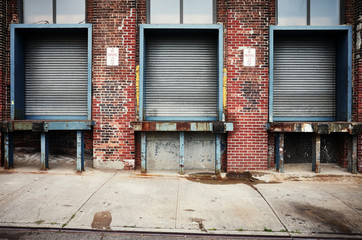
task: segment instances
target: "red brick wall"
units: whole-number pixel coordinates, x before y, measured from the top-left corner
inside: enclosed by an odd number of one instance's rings
[[[145,24],[147,23],[147,19],[146,10],[147,12],[146,5],[146,0],[136,0],[137,4],[136,2],[137,10],[136,8],[137,14],[137,20],[136,39],[136,44],[137,42],[136,49],[136,57],[137,65],[139,65],[139,25],[141,24]]]
[[[227,167],[227,172],[237,172],[247,170],[258,170],[267,169],[268,135],[265,129],[265,124],[268,120],[268,15],[269,1],[263,0],[236,0],[228,2],[227,42],[228,62],[227,60],[228,79],[227,120],[234,123],[234,131],[228,134],[227,145],[228,166]],[[250,47],[256,49],[256,67],[243,67],[243,48]]]
[[[6,66],[5,68],[6,52],[6,35],[7,31],[6,22],[6,2],[1,0],[0,5],[0,120],[4,118],[3,113],[3,108],[5,107],[4,96],[6,96],[5,91],[5,84],[4,86],[5,80],[5,72]]]
[[[93,138],[94,158],[96,165],[103,166],[109,161],[123,163],[125,169],[133,169],[135,162],[134,150],[135,152],[134,134],[130,126],[130,122],[135,120],[135,96],[136,34],[136,4],[135,0],[93,0],[92,5],[93,9],[88,9],[92,14],[92,18],[88,21],[93,24],[93,94],[92,117],[96,122],[93,132]],[[106,51],[107,47],[115,47],[119,48],[119,66],[106,66]]]
[[[276,14],[275,14],[276,9],[275,7],[276,3],[275,0],[269,0],[269,6],[268,4],[269,10],[269,24],[272,25],[276,25],[276,18],[275,20]]]
[[[5,72],[2,74],[6,77],[4,77],[3,87],[5,88],[3,92],[5,96],[2,96],[3,104],[4,104],[3,109],[3,118],[6,119],[10,119],[10,24],[14,21],[12,21],[14,14],[17,14],[18,12],[17,4],[17,0],[10,0],[8,1],[4,1],[7,2],[7,12],[6,17],[7,23],[6,21],[7,26],[6,35],[6,57]]]
[[[0,54],[0,99],[0,120],[10,119],[10,30],[9,25],[11,22],[13,15],[17,13],[17,0],[9,0],[7,1],[2,1],[1,6],[0,14],[3,14],[3,17],[1,17],[1,23],[2,25],[0,34],[1,35],[1,48],[2,54]],[[0,145],[2,146],[2,142],[0,136]],[[1,148],[0,149],[0,155],[1,153]]]
[[[228,42],[227,40],[228,38],[228,34],[227,30],[228,28],[227,24],[228,14],[227,10],[228,8],[228,1],[226,0],[218,0],[217,3],[217,18],[216,20],[218,24],[222,24],[223,25],[224,35],[224,68],[227,68],[227,64],[228,50],[227,46]]]
[[[354,42],[353,46],[357,49],[354,49],[354,69],[353,67],[354,73],[354,106],[354,120],[357,121],[362,122],[362,58],[361,60],[362,54],[362,45],[357,46],[357,34],[362,38],[362,18],[361,20],[362,12],[362,2],[358,0],[354,0],[353,3],[354,8],[349,12],[353,12],[354,28]],[[358,164],[357,168],[359,172],[362,172],[362,134],[358,138],[358,148],[357,152],[358,160]]]
[[[270,162],[270,168],[274,168],[275,166],[275,162],[274,164],[275,158],[275,137],[276,137],[274,133],[269,133],[268,141],[269,139],[268,146],[269,151],[268,154],[268,158]],[[276,17],[275,10],[276,12],[275,3],[276,5],[275,0],[270,0],[269,3],[268,8],[269,6],[269,25],[276,25],[276,22],[275,15]]]
[[[139,65],[139,25],[141,24],[145,24],[147,23],[146,6],[146,0],[136,0],[137,21],[136,36],[136,64]],[[140,169],[141,167],[141,152],[140,133],[135,133],[135,168]],[[137,120],[138,118],[138,112],[136,118]]]
[[[5,58],[6,48],[6,37],[5,39],[6,33],[6,2],[1,0],[0,5],[0,121],[3,120],[4,116],[3,115],[5,104],[4,100],[4,96],[6,96],[5,91],[6,89],[4,84],[5,82],[5,73],[4,75],[5,69],[5,64],[6,56]],[[0,134],[0,146],[3,146],[2,145],[2,141],[1,132]],[[0,156],[2,156],[2,148],[0,147]]]

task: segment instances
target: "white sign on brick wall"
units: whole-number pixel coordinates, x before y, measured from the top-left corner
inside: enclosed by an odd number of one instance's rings
[[[246,67],[253,67],[255,66],[256,58],[256,50],[252,48],[246,48],[245,50],[244,48],[243,59],[243,65]]]
[[[117,48],[107,48],[107,66],[118,66],[119,64],[119,49]]]

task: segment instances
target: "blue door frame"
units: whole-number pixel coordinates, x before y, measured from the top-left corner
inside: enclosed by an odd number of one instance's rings
[[[352,36],[352,26],[270,26],[269,29],[269,99],[269,122],[286,121],[286,122],[293,121],[344,121],[351,122],[352,110]],[[336,111],[337,111],[335,119],[315,117],[304,117],[300,118],[296,117],[273,117],[273,83],[274,77],[273,73],[274,63],[274,45],[276,34],[281,33],[295,34],[297,32],[315,33],[328,32],[326,31],[338,34],[342,36],[337,47],[337,83],[345,86],[343,90],[337,89],[337,95],[341,101],[337,101],[336,105],[337,107]]]
[[[179,25],[147,24],[141,24],[140,27],[140,65],[140,81],[139,96],[140,100],[139,111],[139,120],[142,121],[150,120],[151,121],[222,121],[223,111],[223,25],[193,25],[183,24]],[[144,115],[145,104],[144,102],[145,97],[144,84],[145,80],[144,78],[145,56],[145,40],[146,32],[153,30],[168,30],[172,31],[183,30],[213,30],[218,31],[218,102],[218,112],[217,119],[210,117],[211,118],[205,117],[181,118],[177,117],[168,117],[170,118],[156,117],[147,119]]]

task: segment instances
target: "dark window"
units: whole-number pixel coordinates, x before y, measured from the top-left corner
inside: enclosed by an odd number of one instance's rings
[[[85,0],[21,0],[22,5],[20,14],[23,23],[28,24],[47,23],[69,24],[74,23],[76,24],[81,23],[85,23],[86,10],[85,6],[86,6]]]
[[[149,14],[148,18],[148,22],[152,24],[211,24],[215,23],[215,16],[214,11],[216,2],[213,0],[149,0],[148,3]]]
[[[337,25],[341,24],[341,11],[342,7],[340,1],[341,0],[277,0],[277,21],[278,25],[287,25],[291,26],[306,25],[322,26]]]

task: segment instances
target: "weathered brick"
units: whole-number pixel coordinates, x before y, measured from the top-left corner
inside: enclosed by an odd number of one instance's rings
[[[96,123],[92,132],[85,135],[87,148],[93,148],[95,162],[101,163],[109,161],[122,162],[125,169],[131,169],[140,164],[139,142],[135,140],[135,135],[130,126],[131,121],[137,120],[135,86],[135,70],[139,62],[138,46],[139,42],[139,24],[147,23],[146,14],[146,0],[87,0],[87,22],[93,24],[92,81],[92,118]],[[234,124],[234,131],[229,133],[227,139],[227,157],[223,156],[223,166],[227,165],[227,171],[263,170],[267,168],[268,158],[273,159],[274,155],[274,136],[265,130],[265,124],[268,120],[269,40],[269,25],[275,25],[275,0],[217,0],[217,22],[224,25],[224,66],[227,70],[227,106],[225,110],[226,119]],[[345,0],[345,7],[346,24],[353,25],[354,46],[353,75],[353,120],[362,122],[362,59],[357,56],[362,56],[362,49],[356,49],[356,26],[362,23],[362,1],[350,0]],[[10,57],[9,30],[8,26],[17,12],[17,0],[2,1],[7,4],[6,22],[5,33],[0,35],[5,38],[5,45],[0,46],[0,105],[1,119],[10,119]],[[119,66],[106,66],[106,47],[118,47],[120,52]],[[243,48],[256,48],[256,67],[247,67],[243,66]],[[362,172],[362,136],[358,137],[358,169]],[[344,156],[340,162],[341,166],[346,166],[346,146],[344,146]],[[3,5],[0,5],[0,14],[5,11]]]
[[[230,172],[238,172],[248,170],[262,170],[267,168],[267,161],[268,135],[265,129],[265,124],[268,119],[268,114],[267,110],[268,106],[268,64],[267,60],[268,52],[264,50],[268,48],[268,23],[265,18],[269,13],[268,11],[269,1],[232,1],[228,3],[227,34],[227,57],[228,79],[227,113],[226,111],[228,121],[234,122],[234,131],[228,134],[227,156],[228,160],[226,169]],[[243,67],[243,49],[245,48],[256,48],[256,67]],[[261,164],[254,164],[259,161]],[[249,21],[252,17],[253,21]]]

